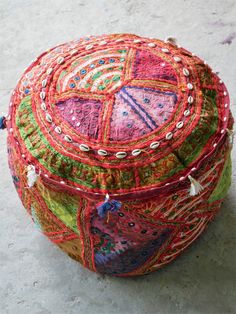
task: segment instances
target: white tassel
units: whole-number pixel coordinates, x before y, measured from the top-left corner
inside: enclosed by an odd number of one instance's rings
[[[173,45],[177,45],[177,39],[171,36],[168,37],[164,40],[166,41],[164,42],[169,43]]]
[[[204,189],[202,185],[190,175],[188,177],[189,181],[190,179],[191,184],[189,192],[190,196],[195,196],[197,195]]]
[[[235,134],[235,131],[233,130],[231,130],[227,128],[227,130],[226,128],[229,138],[229,144],[232,145],[233,145],[234,138]]]
[[[36,173],[35,166],[32,165],[28,165],[27,168],[27,176],[28,184],[28,188],[32,188],[34,185],[37,179],[38,176],[40,176]]]

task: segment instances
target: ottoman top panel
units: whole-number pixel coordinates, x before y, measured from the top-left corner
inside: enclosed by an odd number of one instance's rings
[[[224,84],[200,58],[171,42],[164,42],[160,40],[145,38],[130,34],[114,34],[109,35],[86,37],[60,45],[41,54],[26,70],[15,89],[11,98],[12,131],[22,151],[22,158],[29,163],[34,164],[44,179],[77,190],[101,194],[105,192],[120,194],[162,188],[186,177],[189,173],[197,170],[208,156],[212,154],[225,136],[230,121],[229,98]]]

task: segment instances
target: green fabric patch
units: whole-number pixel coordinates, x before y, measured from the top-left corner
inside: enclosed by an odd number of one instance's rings
[[[66,193],[61,192],[57,192],[52,190],[44,189],[45,188],[41,189],[41,195],[43,198],[46,204],[52,213],[60,219],[65,225],[79,235],[79,231],[77,225],[77,216],[78,202],[78,198],[72,196]]]
[[[78,172],[77,173],[78,177],[69,178],[72,180],[88,187],[93,187],[84,180],[78,178],[80,177],[79,173],[83,171],[84,165],[69,158],[69,157],[60,155],[49,143],[44,136],[38,126],[34,118],[32,111],[31,104],[31,100],[30,96],[26,96],[22,101],[18,109],[16,117],[16,124],[20,132],[22,138],[28,150],[45,168],[49,170],[52,174],[59,175],[63,178],[68,178],[70,174],[73,167],[76,167]]]
[[[216,104],[216,91],[212,90],[205,89],[203,92],[203,105],[202,109],[201,116],[198,123],[189,136],[185,140],[179,149],[175,152],[178,157],[185,166],[189,164],[194,160],[196,160],[206,144],[210,137],[216,132],[218,125],[218,112]]]
[[[226,161],[222,172],[216,187],[210,196],[208,200],[208,203],[210,203],[214,202],[218,200],[224,199],[228,191],[231,184],[232,167],[232,163],[230,153],[229,151],[228,156],[228,157]]]

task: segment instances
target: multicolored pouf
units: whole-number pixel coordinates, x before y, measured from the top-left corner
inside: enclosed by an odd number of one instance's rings
[[[131,276],[144,274],[156,270],[174,259],[198,237],[217,213],[230,185],[231,177],[232,118],[229,107],[229,97],[225,86],[216,74],[200,59],[186,50],[176,45],[172,39],[165,41],[139,37],[130,33],[84,38],[60,45],[41,54],[27,69],[18,83],[11,97],[9,116],[1,120],[1,127],[9,129],[8,142],[9,163],[15,186],[24,206],[43,233],[70,256],[91,270],[117,276]]]

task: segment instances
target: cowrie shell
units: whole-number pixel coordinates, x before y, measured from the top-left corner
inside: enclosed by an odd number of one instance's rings
[[[173,133],[172,132],[168,132],[166,135],[166,139],[168,140],[172,139],[173,135]]]
[[[53,71],[53,68],[48,68],[46,72],[49,76]]]
[[[47,113],[46,116],[46,120],[51,123],[52,122],[52,118],[50,114]]]
[[[169,49],[165,48],[160,49],[163,51],[161,52],[168,53],[169,53]]]
[[[134,149],[132,152],[133,157],[134,156],[138,156],[141,152],[141,149]]]
[[[106,45],[107,43],[107,41],[102,41],[98,44],[101,45]]]
[[[136,39],[132,42],[137,43],[141,43],[143,41],[139,39]]]
[[[43,101],[45,99],[46,95],[47,94],[43,91],[41,91],[40,93],[40,97]]]
[[[176,56],[174,56],[174,60],[177,62],[181,62],[182,59],[180,57]]]
[[[123,42],[124,40],[125,39],[120,39],[122,38],[115,40],[115,42]]]
[[[44,79],[42,82],[42,87],[45,88],[47,84],[47,79]]]
[[[62,64],[64,61],[65,60],[64,57],[62,57],[62,56],[58,58],[57,61],[58,64]]]
[[[188,69],[187,68],[183,68],[183,73],[185,76],[189,76],[189,74],[190,74]]]
[[[156,44],[154,43],[148,43],[148,46],[151,47],[156,47]]]
[[[151,150],[152,149],[156,149],[160,144],[160,142],[155,141],[157,142],[152,142],[150,145]]]
[[[193,89],[193,85],[190,83],[188,83],[187,86],[188,89],[191,90]]]
[[[116,155],[117,158],[121,159],[126,157],[127,155],[127,153],[125,152],[117,152]]]
[[[177,123],[176,126],[178,129],[182,128],[184,124],[183,121],[181,121]]]
[[[68,135],[65,135],[64,137],[65,141],[70,142],[72,142],[72,138]]]
[[[43,101],[41,104],[41,109],[45,111],[46,109],[46,105]]]
[[[194,99],[192,96],[189,96],[188,99],[188,103],[191,104],[193,103]]]
[[[184,111],[184,116],[189,116],[190,114],[190,109],[189,111],[188,109]]]
[[[93,45],[91,44],[86,46],[86,50],[89,50],[93,48]]]
[[[102,149],[100,149],[99,148],[98,153],[100,156],[104,156],[108,155],[107,151]]]
[[[90,150],[89,146],[88,146],[85,144],[80,144],[79,147],[81,151],[89,151]]]
[[[73,55],[77,54],[78,50],[76,49],[75,49],[71,51],[71,55]]]
[[[63,133],[62,132],[61,128],[58,126],[55,128],[55,132],[59,134]]]

